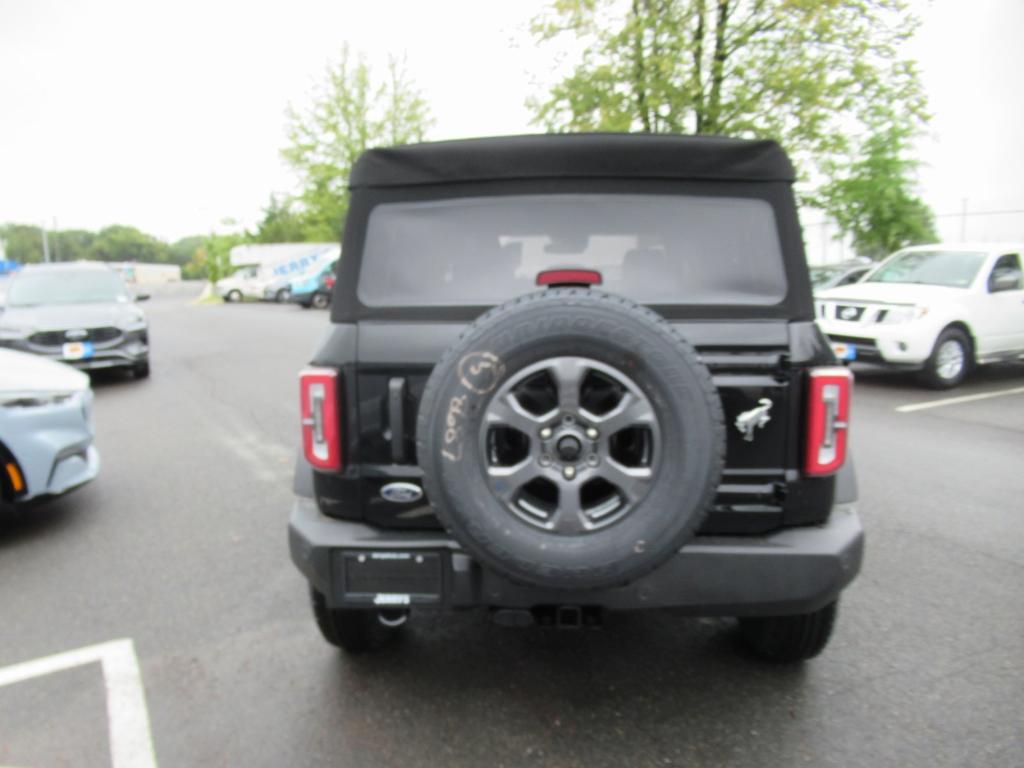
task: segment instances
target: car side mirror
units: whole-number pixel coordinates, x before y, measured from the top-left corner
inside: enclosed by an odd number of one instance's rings
[[[146,301],[150,299],[151,295],[147,293],[140,293],[135,295],[134,300],[138,302]]]
[[[1022,288],[1022,274],[1020,270],[1010,267],[994,270],[989,280],[989,293],[1016,290]]]

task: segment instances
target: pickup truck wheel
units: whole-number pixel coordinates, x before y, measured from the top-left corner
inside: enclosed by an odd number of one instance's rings
[[[232,303],[238,302],[242,300],[242,295],[240,291],[235,289],[228,292],[225,297],[226,301]]]
[[[468,328],[434,368],[421,401],[417,433],[418,456],[428,497],[446,528],[477,560],[520,583],[573,590],[596,589],[628,583],[658,567],[690,539],[706,515],[721,477],[725,440],[721,404],[710,375],[692,347],[655,313],[619,296],[586,289],[558,288],[521,297],[490,311]]]
[[[404,622],[400,616],[386,616],[383,623],[378,610],[342,609],[332,609],[328,607],[324,595],[315,589],[310,588],[311,597],[315,619],[322,635],[327,642],[349,653],[356,654],[374,650],[384,645],[399,633]]]
[[[831,636],[837,613],[837,602],[833,602],[818,611],[801,615],[740,619],[740,634],[747,648],[756,656],[766,661],[792,663],[810,659],[821,653]]]
[[[947,328],[939,335],[932,353],[921,372],[921,377],[926,386],[936,389],[949,389],[957,386],[963,381],[970,369],[971,343],[967,335],[959,328]]]

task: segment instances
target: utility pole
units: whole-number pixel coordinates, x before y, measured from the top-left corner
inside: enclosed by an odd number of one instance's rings
[[[42,244],[43,248],[44,262],[49,263],[50,261],[50,256],[48,239],[45,224],[41,224]]]

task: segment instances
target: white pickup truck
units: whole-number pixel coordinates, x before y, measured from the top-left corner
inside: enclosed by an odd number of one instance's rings
[[[823,291],[816,298],[816,312],[819,325],[828,336],[839,359],[918,369],[925,384],[935,388],[950,388],[960,384],[974,365],[1024,357],[1024,282],[1021,265],[1022,243],[960,243],[915,246],[901,250],[886,259],[859,283]]]

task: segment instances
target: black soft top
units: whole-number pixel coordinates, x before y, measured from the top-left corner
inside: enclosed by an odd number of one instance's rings
[[[394,187],[514,179],[569,178],[611,178],[793,182],[794,170],[783,149],[774,140],[746,140],[722,137],[607,133],[603,134],[553,134],[458,140],[369,150],[360,157],[350,174],[350,187]]]

